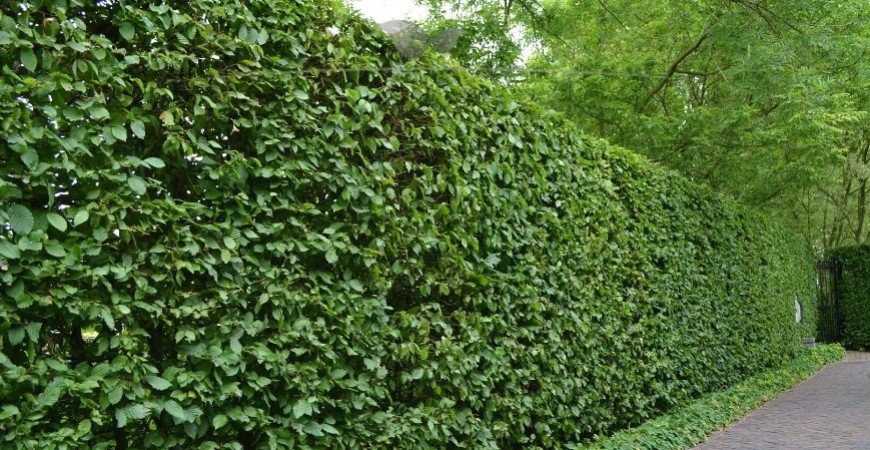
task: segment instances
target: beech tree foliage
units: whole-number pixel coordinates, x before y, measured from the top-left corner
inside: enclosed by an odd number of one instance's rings
[[[314,449],[571,448],[596,434],[643,422],[663,410],[781,363],[796,353],[815,327],[813,315],[794,323],[794,298],[812,305],[812,267],[807,248],[779,228],[640,156],[585,137],[563,119],[511,97],[505,90],[432,53],[407,61],[375,25],[360,19],[338,2],[322,0],[246,0],[134,1],[34,0],[0,2],[0,447],[7,449]]]

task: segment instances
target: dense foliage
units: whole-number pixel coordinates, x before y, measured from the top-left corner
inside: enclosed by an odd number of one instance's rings
[[[842,277],[838,286],[840,299],[840,315],[842,319],[843,344],[850,348],[870,349],[870,245],[862,245],[840,248],[833,251],[831,256],[840,264]]]
[[[563,112],[583,129],[613,143],[630,148],[743,201],[799,231],[821,249],[870,240],[870,195],[870,59],[864,54],[870,43],[870,3],[863,0],[694,0],[688,3],[663,0],[505,0],[420,0],[439,12],[446,8],[452,14],[434,14],[431,27],[457,26],[457,17],[466,34],[454,54],[473,69],[513,83],[515,88],[547,106]],[[513,69],[520,44],[533,51],[520,72],[491,69],[496,65]],[[466,48],[497,49],[489,53],[500,62],[483,59]]]
[[[601,438],[581,448],[588,450],[681,450],[690,449],[704,441],[709,434],[723,428],[759,406],[811,376],[825,365],[839,361],[846,355],[844,349],[838,345],[822,345],[803,352],[796,358],[781,367],[767,370],[725,390],[707,395],[686,406],[674,410],[638,427],[622,431],[610,437]]]
[[[323,0],[208,0],[153,2],[34,1],[0,3],[0,139],[0,293],[0,439],[2,448],[317,448],[561,448],[596,433],[631,425],[704,392],[720,388],[793,356],[814,327],[812,316],[796,326],[792,302],[797,295],[810,305],[812,271],[806,249],[777,229],[699,187],[628,152],[582,138],[562,120],[516,102],[499,89],[431,55],[405,65],[386,37],[336,4]]]

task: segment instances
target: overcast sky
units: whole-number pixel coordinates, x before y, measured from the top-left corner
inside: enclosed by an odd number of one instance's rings
[[[380,23],[392,20],[406,19],[419,20],[426,17],[426,8],[417,5],[414,0],[350,0],[350,4],[367,16],[374,20],[375,22]]]
[[[382,23],[393,20],[398,20],[409,19],[416,22],[421,21],[427,17],[427,8],[422,6],[417,5],[416,0],[347,0],[345,1],[366,16],[378,23]],[[521,63],[527,60],[535,48],[533,45],[526,45],[520,58]],[[518,38],[522,33],[519,28],[516,32]],[[453,15],[446,11],[447,17]]]

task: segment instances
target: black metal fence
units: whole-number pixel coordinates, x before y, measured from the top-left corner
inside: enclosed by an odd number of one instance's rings
[[[840,283],[842,271],[841,264],[836,259],[820,260],[816,265],[818,276],[817,284],[818,288],[819,321],[818,340],[822,342],[840,342],[842,338],[842,318],[840,296]]]

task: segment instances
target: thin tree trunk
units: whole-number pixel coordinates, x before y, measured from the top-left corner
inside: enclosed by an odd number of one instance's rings
[[[866,215],[867,189],[867,179],[863,179],[860,183],[860,186],[858,190],[857,219],[857,225],[855,233],[855,240],[857,244],[861,244],[864,233],[864,227]]]

